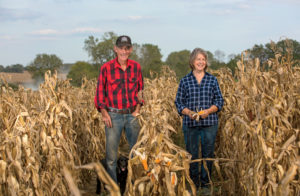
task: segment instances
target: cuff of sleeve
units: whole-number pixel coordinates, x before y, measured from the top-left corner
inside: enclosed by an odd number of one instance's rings
[[[182,112],[185,107],[180,107],[179,109],[178,107],[178,112],[180,116],[183,116]]]
[[[146,103],[144,102],[146,101],[142,100],[138,102],[140,103],[139,104],[142,106]]]
[[[213,105],[217,105],[216,106],[218,109],[217,113],[218,112],[222,109],[222,108],[220,104],[215,104]]]
[[[99,104],[101,105],[97,106],[96,107],[99,112],[101,112],[101,109],[106,109],[108,107],[104,104]]]

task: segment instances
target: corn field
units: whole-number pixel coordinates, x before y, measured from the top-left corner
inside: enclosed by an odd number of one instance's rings
[[[45,82],[40,85],[39,90],[34,91],[20,87],[18,91],[13,91],[4,80],[0,85],[0,195],[82,195],[93,176],[97,175],[106,185],[111,195],[120,195],[118,186],[110,179],[99,161],[105,157],[105,134],[101,116],[94,107],[93,99],[97,82],[84,80],[80,88],[72,87],[68,80],[59,80],[56,73],[46,72]],[[211,193],[215,195],[300,195],[300,158],[299,154],[300,144],[299,138],[300,122],[300,66],[291,67],[294,63],[289,55],[283,56],[277,54],[275,58],[268,61],[269,69],[262,69],[258,60],[242,58],[234,74],[228,69],[214,71],[210,70],[218,79],[225,103],[223,109],[219,114],[219,129],[217,138],[213,173],[210,177]],[[162,72],[151,79],[145,79],[144,99],[145,103],[138,117],[141,125],[141,129],[138,141],[129,154],[128,176],[125,195],[172,195],[196,195],[196,189],[189,175],[189,164],[192,156],[179,143],[183,141],[181,130],[181,119],[176,110],[174,101],[178,85],[175,73],[164,66]],[[195,160],[205,165],[203,159]],[[121,143],[126,143],[124,136]]]

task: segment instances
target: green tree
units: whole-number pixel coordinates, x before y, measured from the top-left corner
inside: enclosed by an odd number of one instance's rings
[[[92,59],[92,60],[95,64],[99,64],[102,65],[106,62],[114,58],[115,57],[115,53],[113,49],[113,47],[116,41],[117,37],[117,35],[115,33],[111,32],[105,32],[101,40],[97,39],[99,38],[94,38],[93,36],[89,36],[89,38],[85,40],[84,44],[84,48],[88,53],[88,54]]]
[[[93,36],[89,36],[89,38],[85,40],[85,44],[84,48],[88,53],[88,54],[92,59],[93,63],[98,66],[98,65],[102,65],[106,62],[114,58],[115,58],[115,53],[113,49],[115,43],[118,36],[112,32],[106,32],[101,39],[95,38]],[[141,65],[143,74],[146,78],[150,76],[149,72],[151,70],[155,71],[159,71],[161,67],[162,63],[161,59],[162,57],[160,50],[157,45],[147,44],[140,45],[133,42],[133,52],[129,58],[138,61]]]
[[[166,64],[172,69],[174,70],[178,79],[180,79],[186,75],[191,69],[189,65],[189,61],[190,53],[192,53],[188,50],[180,50],[182,51],[174,52],[170,53],[167,58],[166,60]]]
[[[16,64],[8,66],[4,69],[4,72],[15,73],[21,73],[26,69],[22,66],[24,65],[19,64]]]
[[[3,72],[5,68],[4,67],[3,65],[0,65],[0,72]]]
[[[250,49],[246,50],[249,54],[249,58],[253,59],[257,57],[260,61],[261,65],[266,65],[267,60],[271,58],[274,58],[276,53],[281,53],[284,57],[289,51],[295,61],[296,62],[300,60],[300,43],[295,40],[290,39],[286,39],[278,42],[277,43],[273,42],[268,43],[264,45],[260,44],[256,44]]]
[[[38,54],[34,60],[27,68],[27,70],[34,76],[32,77],[36,79],[40,79],[44,78],[44,73],[48,70],[50,70],[52,72],[54,72],[54,70],[58,70],[63,64],[62,60],[60,58],[53,54],[52,55],[44,54]]]
[[[137,45],[139,44],[133,44],[133,52],[130,58],[137,61],[141,64],[143,76],[146,77],[150,77],[150,71],[160,72],[162,64],[162,59],[161,61],[162,55],[158,46],[157,45],[149,44]]]
[[[217,60],[215,59],[213,53],[209,52],[211,51],[206,51],[208,56],[208,63],[211,64],[215,61]]]
[[[241,56],[239,55],[230,55],[230,59],[228,63],[226,65],[232,72],[234,75],[235,71],[235,70],[237,66],[237,62],[241,59]]]
[[[96,69],[97,67],[86,62],[78,61],[72,66],[67,76],[67,78],[71,78],[71,84],[76,86],[80,86],[82,82],[82,80],[85,76],[88,80],[89,79],[97,78],[98,74],[98,72]]]
[[[157,64],[161,64],[163,62],[161,61],[162,55],[158,46],[157,45],[149,44],[137,45],[136,43],[134,50],[134,52],[138,58],[139,63],[144,67],[146,67]]]
[[[209,68],[212,69],[216,70],[227,65],[223,62],[225,55],[225,53],[220,50],[216,50],[214,54],[209,51],[207,51],[209,66],[210,64]]]
[[[270,56],[272,58],[276,57],[275,56],[275,53],[281,53],[283,57],[284,56],[287,56],[288,52],[291,56],[290,56],[294,61],[294,65],[299,65],[300,57],[300,43],[295,40],[289,39],[285,39],[287,40],[282,40],[278,42],[275,45],[273,42],[266,44],[266,48],[270,48],[273,52]]]
[[[249,51],[249,58],[252,59],[258,58],[259,59],[261,63],[265,63],[268,59],[272,57],[273,52],[271,48],[269,47],[265,47],[265,46],[261,44],[259,45],[255,44],[252,48],[247,50],[248,53]]]

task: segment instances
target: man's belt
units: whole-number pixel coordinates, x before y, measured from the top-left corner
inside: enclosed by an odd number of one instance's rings
[[[133,107],[122,109],[118,109],[110,107],[107,108],[107,111],[116,113],[125,114],[130,114],[134,112],[136,108],[136,106],[131,106]]]

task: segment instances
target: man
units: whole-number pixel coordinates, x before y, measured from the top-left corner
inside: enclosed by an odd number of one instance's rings
[[[140,64],[130,59],[128,59],[133,50],[130,37],[124,35],[117,38],[114,50],[117,57],[103,65],[99,74],[97,88],[95,98],[95,105],[99,112],[101,112],[102,118],[105,124],[106,144],[106,155],[107,171],[115,182],[117,182],[116,169],[116,165],[121,134],[123,129],[124,130],[131,149],[136,142],[140,131],[140,126],[137,118],[136,117],[144,100],[138,98],[138,94],[143,88],[143,79]]]

